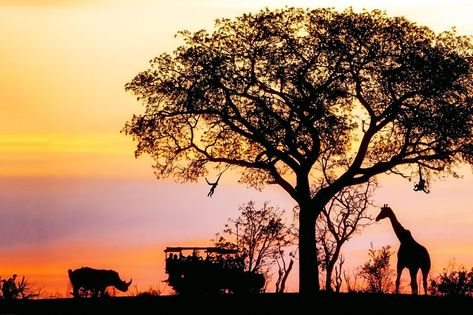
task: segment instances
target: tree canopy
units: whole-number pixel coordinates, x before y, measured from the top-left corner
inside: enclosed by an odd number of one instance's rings
[[[372,177],[389,171],[408,177],[415,177],[418,169],[428,176],[446,173],[454,174],[454,166],[464,162],[473,163],[472,111],[473,85],[473,46],[471,38],[457,35],[454,30],[437,34],[402,17],[391,17],[379,10],[356,12],[352,10],[283,8],[274,10],[266,9],[231,19],[218,19],[212,31],[180,32],[184,43],[173,52],[162,54],[151,60],[150,68],[138,74],[125,87],[146,105],[144,113],[134,116],[125,124],[124,133],[132,135],[137,144],[136,155],[147,154],[154,158],[157,178],[173,176],[184,181],[194,181],[207,173],[209,168],[230,165],[241,172],[241,181],[259,189],[267,184],[279,184],[300,205],[300,291],[311,291],[311,281],[318,282],[315,264],[315,221],[324,206],[334,195],[345,187],[366,182]],[[314,183],[317,187],[316,193],[311,193]]]

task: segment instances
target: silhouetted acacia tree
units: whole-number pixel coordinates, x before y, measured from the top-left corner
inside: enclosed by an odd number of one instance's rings
[[[341,270],[337,270],[336,279],[333,279],[333,272],[340,255],[342,247],[353,235],[369,224],[372,219],[367,213],[368,207],[372,205],[372,196],[377,183],[372,177],[368,183],[360,185],[346,187],[336,194],[323,209],[317,221],[316,230],[318,251],[320,259],[320,265],[325,275],[325,289],[332,292],[332,282],[336,283],[336,288],[340,289],[341,281]]]
[[[414,178],[419,167],[427,179],[440,173],[454,174],[453,167],[463,162],[472,163],[473,44],[469,38],[458,36],[452,31],[437,34],[402,17],[390,17],[378,10],[357,12],[351,10],[285,8],[274,10],[267,9],[232,19],[218,19],[212,31],[179,32],[185,42],[172,53],[164,53],[151,60],[151,67],[135,76],[125,87],[146,105],[144,113],[134,116],[123,128],[137,143],[136,156],[147,154],[154,158],[156,177],[161,178],[172,176],[183,181],[196,181],[207,174],[210,168],[224,169],[228,166],[241,172],[240,181],[257,188],[270,184],[280,185],[299,205],[299,292],[310,294],[319,290],[315,234],[316,220],[332,197],[346,187],[364,183],[380,173],[394,173]],[[317,164],[323,158],[337,166],[334,178],[315,193],[311,193],[312,182],[323,176]]]
[[[394,270],[390,268],[390,258],[393,253],[390,246],[384,246],[378,250],[371,248],[369,251],[369,255],[370,259],[365,263],[361,267],[358,275],[367,281],[367,287],[366,291],[373,293],[386,293],[390,291],[393,287],[393,283],[392,279],[394,272]]]
[[[261,208],[257,209],[253,200],[249,202],[239,207],[240,215],[235,219],[229,219],[229,223],[225,225],[223,234],[216,233],[216,246],[232,249],[237,249],[242,252],[244,259],[245,270],[251,272],[263,272],[267,278],[273,266],[277,264],[278,270],[278,277],[276,281],[276,292],[283,292],[285,288],[285,284],[293,265],[294,250],[293,249],[296,239],[294,224],[285,222],[284,211],[271,206],[266,201]],[[226,239],[224,235],[230,236],[232,239]]]

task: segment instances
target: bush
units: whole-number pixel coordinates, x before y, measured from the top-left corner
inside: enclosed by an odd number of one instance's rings
[[[431,292],[433,295],[450,296],[473,296],[473,268],[468,271],[464,266],[455,271],[454,265],[450,265],[449,267],[445,268],[441,274],[435,279],[431,281]]]
[[[6,299],[31,299],[39,297],[42,293],[33,291],[29,282],[24,276],[20,280],[16,280],[18,275],[14,274],[8,279],[1,279],[1,298]]]
[[[162,290],[158,288],[149,287],[148,290],[144,291],[141,291],[139,290],[137,285],[135,285],[134,284],[133,289],[129,290],[128,294],[129,296],[140,297],[145,297],[158,296],[162,295]]]
[[[392,279],[393,271],[390,267],[390,258],[393,253],[390,246],[385,246],[378,250],[371,248],[369,252],[370,259],[364,264],[361,267],[358,275],[362,278],[366,280],[368,288],[366,290],[367,292],[376,293],[387,293],[392,288],[393,284]]]

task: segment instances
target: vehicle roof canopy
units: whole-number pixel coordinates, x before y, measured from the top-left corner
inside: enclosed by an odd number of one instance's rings
[[[183,246],[185,247],[166,247],[164,251],[165,253],[174,252],[178,252],[187,251],[191,250],[204,251],[207,253],[230,254],[234,254],[240,252],[237,250],[233,249],[229,249],[218,247],[202,247],[196,246],[198,247],[187,246]]]

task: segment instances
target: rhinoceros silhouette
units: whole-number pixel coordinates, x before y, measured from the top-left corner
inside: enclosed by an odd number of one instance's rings
[[[120,279],[119,275],[115,270],[96,269],[89,267],[83,267],[73,270],[69,269],[68,272],[69,277],[73,290],[72,294],[75,298],[88,296],[95,297],[102,297],[106,295],[105,291],[108,287],[112,286],[123,292],[126,292],[132,281],[126,282]]]

